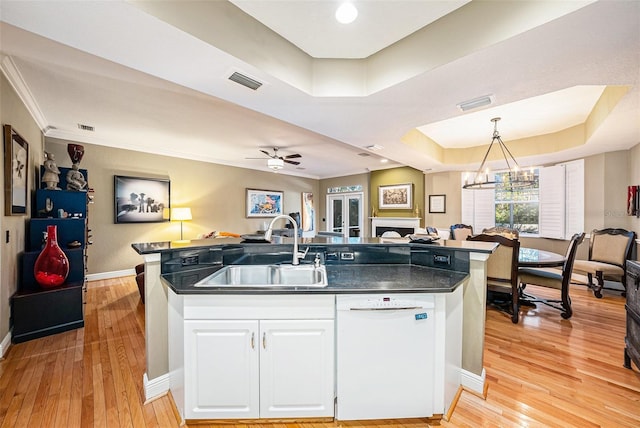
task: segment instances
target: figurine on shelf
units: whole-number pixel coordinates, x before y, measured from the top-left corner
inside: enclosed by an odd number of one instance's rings
[[[84,153],[84,148],[82,145],[69,143],[67,146],[67,151],[73,164],[79,164],[83,157]]]
[[[74,163],[71,168],[68,172],[66,177],[67,183],[67,190],[76,191],[86,191],[87,182],[86,181],[83,174],[79,170],[78,163]]]
[[[60,170],[58,168],[55,162],[55,157],[53,153],[45,152],[44,173],[42,178],[42,182],[45,183],[47,190],[62,190],[58,187]]]

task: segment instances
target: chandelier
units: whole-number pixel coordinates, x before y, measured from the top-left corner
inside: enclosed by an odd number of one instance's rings
[[[516,189],[522,189],[534,187],[536,182],[533,171],[525,171],[521,170],[517,162],[502,140],[497,129],[497,123],[501,118],[497,117],[490,120],[494,123],[493,138],[479,168],[471,180],[466,176],[463,188],[472,190],[479,189],[491,189],[496,187],[496,185],[501,185],[511,190]],[[490,179],[490,173],[489,168],[484,168],[489,154],[495,143],[497,143],[503,155],[508,171],[505,175],[505,180],[496,180],[495,175]]]

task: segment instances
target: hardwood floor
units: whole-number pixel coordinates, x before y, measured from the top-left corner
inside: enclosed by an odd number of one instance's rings
[[[519,427],[640,427],[640,372],[622,368],[625,328],[624,299],[618,293],[606,291],[603,299],[596,299],[585,287],[577,286],[572,289],[574,317],[564,321],[556,310],[544,306],[523,309],[520,323],[514,326],[507,315],[492,309],[487,310],[486,341],[484,358],[489,388],[486,400],[464,391],[450,421],[441,421],[442,427]],[[85,328],[11,346],[0,366],[0,427],[179,427],[168,395],[144,405],[142,383],[144,369],[144,312],[133,277],[91,282],[86,297]],[[332,427],[415,428],[428,426],[425,421],[417,420],[321,423],[227,424],[229,428],[328,428]],[[533,294],[546,295],[554,291],[530,286],[527,290]],[[216,425],[193,425],[200,427],[211,427]]]

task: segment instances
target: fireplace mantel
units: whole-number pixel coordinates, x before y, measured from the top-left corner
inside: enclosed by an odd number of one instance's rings
[[[411,228],[414,230],[410,233],[415,233],[415,229],[419,229],[421,217],[370,217],[371,221],[371,237],[377,237],[376,230],[377,227],[394,228]]]

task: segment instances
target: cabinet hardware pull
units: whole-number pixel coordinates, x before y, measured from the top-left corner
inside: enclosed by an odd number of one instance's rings
[[[255,332],[252,332],[251,337],[251,348],[254,349],[255,349]]]
[[[263,345],[263,349],[266,349],[266,332],[263,332],[263,341],[262,339]]]

